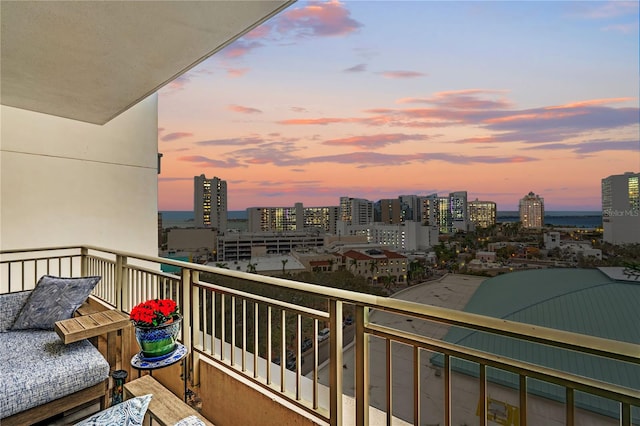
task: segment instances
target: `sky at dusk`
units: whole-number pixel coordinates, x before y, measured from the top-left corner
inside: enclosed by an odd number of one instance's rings
[[[445,195],[454,191],[468,191],[468,198],[495,201],[499,211],[517,210],[518,200],[531,191],[544,198],[546,210],[601,210],[601,179],[610,175],[640,171],[639,2],[396,1],[298,2],[160,90],[158,151],[163,154],[159,186],[159,210],[193,210],[193,177],[202,174],[227,180],[229,211],[261,206],[285,207],[301,201],[305,207],[338,206],[340,196],[377,200],[405,195]]]

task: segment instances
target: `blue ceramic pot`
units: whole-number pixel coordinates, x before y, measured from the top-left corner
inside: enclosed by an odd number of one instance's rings
[[[179,313],[173,316],[173,322],[155,326],[143,326],[135,325],[135,336],[140,347],[142,357],[148,360],[160,360],[170,356],[172,352],[176,349],[176,341],[181,327],[182,317]]]

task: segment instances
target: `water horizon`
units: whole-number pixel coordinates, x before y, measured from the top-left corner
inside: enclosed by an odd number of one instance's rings
[[[602,226],[602,211],[556,210],[556,211],[545,211],[544,223],[548,225],[585,228],[593,228]],[[194,216],[194,211],[174,211],[169,210],[158,212],[162,214],[163,222],[163,227],[188,227],[193,226]],[[519,211],[498,211],[496,221],[499,222],[515,222],[519,221]],[[246,210],[232,211],[228,211],[228,220],[247,220]]]

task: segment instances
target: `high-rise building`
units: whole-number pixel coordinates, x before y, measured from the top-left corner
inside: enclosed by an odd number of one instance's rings
[[[380,214],[380,218],[375,220],[387,224],[398,224],[403,221],[401,208],[401,204],[399,199],[381,199],[376,203],[379,207]]]
[[[421,221],[424,225],[428,226],[432,226],[439,227],[439,198],[437,194],[433,194],[424,197],[420,197],[421,205]]]
[[[640,243],[640,173],[627,172],[621,175],[613,175],[606,178],[602,179],[602,206],[603,228],[603,241],[615,244]]]
[[[335,206],[317,207],[304,207],[302,203],[295,203],[294,207],[252,207],[246,209],[248,219],[247,228],[248,232],[277,232],[300,231],[318,231],[321,233],[335,233],[339,207]]]
[[[281,232],[302,230],[303,218],[303,207],[301,203],[297,203],[292,207],[260,207],[246,208],[248,221],[247,228],[249,232]]]
[[[194,223],[196,227],[209,227],[216,228],[220,232],[226,231],[227,225],[227,182],[216,177],[211,179],[207,179],[204,174],[194,177]]]
[[[495,202],[489,201],[480,201],[477,199],[474,201],[468,201],[468,212],[470,221],[474,224],[476,228],[487,228],[496,224],[497,207]]]
[[[400,195],[399,198],[401,205],[401,209],[402,221],[414,221],[421,222],[422,214],[422,197],[415,195]]]
[[[339,208],[338,206],[328,206],[324,207],[304,207],[304,226],[305,230],[311,230],[313,229],[323,231],[330,234],[335,234]]]
[[[339,220],[346,223],[348,225],[365,225],[374,222],[374,211],[373,202],[364,199],[345,197],[340,197],[340,205]]]
[[[526,196],[521,199],[519,203],[519,211],[521,224],[524,228],[535,229],[541,229],[544,225],[544,199],[530,191]]]
[[[466,232],[470,230],[470,224],[467,207],[467,191],[457,191],[449,194],[450,217],[451,223],[451,228],[453,232],[459,231]]]
[[[449,234],[453,232],[450,205],[450,201],[448,196],[438,196],[438,209],[439,211],[438,216],[438,220],[439,232],[443,234]]]

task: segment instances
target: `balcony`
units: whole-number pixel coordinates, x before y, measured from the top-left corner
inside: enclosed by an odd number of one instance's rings
[[[41,274],[72,276],[97,275],[103,276],[93,295],[107,304],[127,312],[137,303],[152,298],[173,298],[180,306],[184,316],[181,341],[189,350],[187,366],[187,388],[201,399],[201,413],[217,425],[242,424],[303,424],[358,425],[377,424],[456,425],[460,424],[545,425],[555,424],[578,425],[640,424],[640,392],[630,387],[501,356],[498,348],[488,353],[415,330],[456,327],[481,333],[515,344],[540,345],[548,350],[577,352],[581,359],[599,359],[621,365],[636,375],[640,366],[640,345],[603,339],[401,300],[369,295],[281,279],[90,246],[74,246],[0,251],[0,293],[16,292],[32,288]],[[178,366],[153,373],[165,386],[180,397],[184,391]],[[325,326],[331,330],[329,339],[320,343],[315,337]],[[181,268],[179,275],[162,272],[162,264]],[[311,348],[302,352],[302,343],[311,336]],[[343,326],[343,318],[353,318],[353,325]],[[277,358],[294,362],[271,362]],[[353,343],[343,347],[352,335]]]

